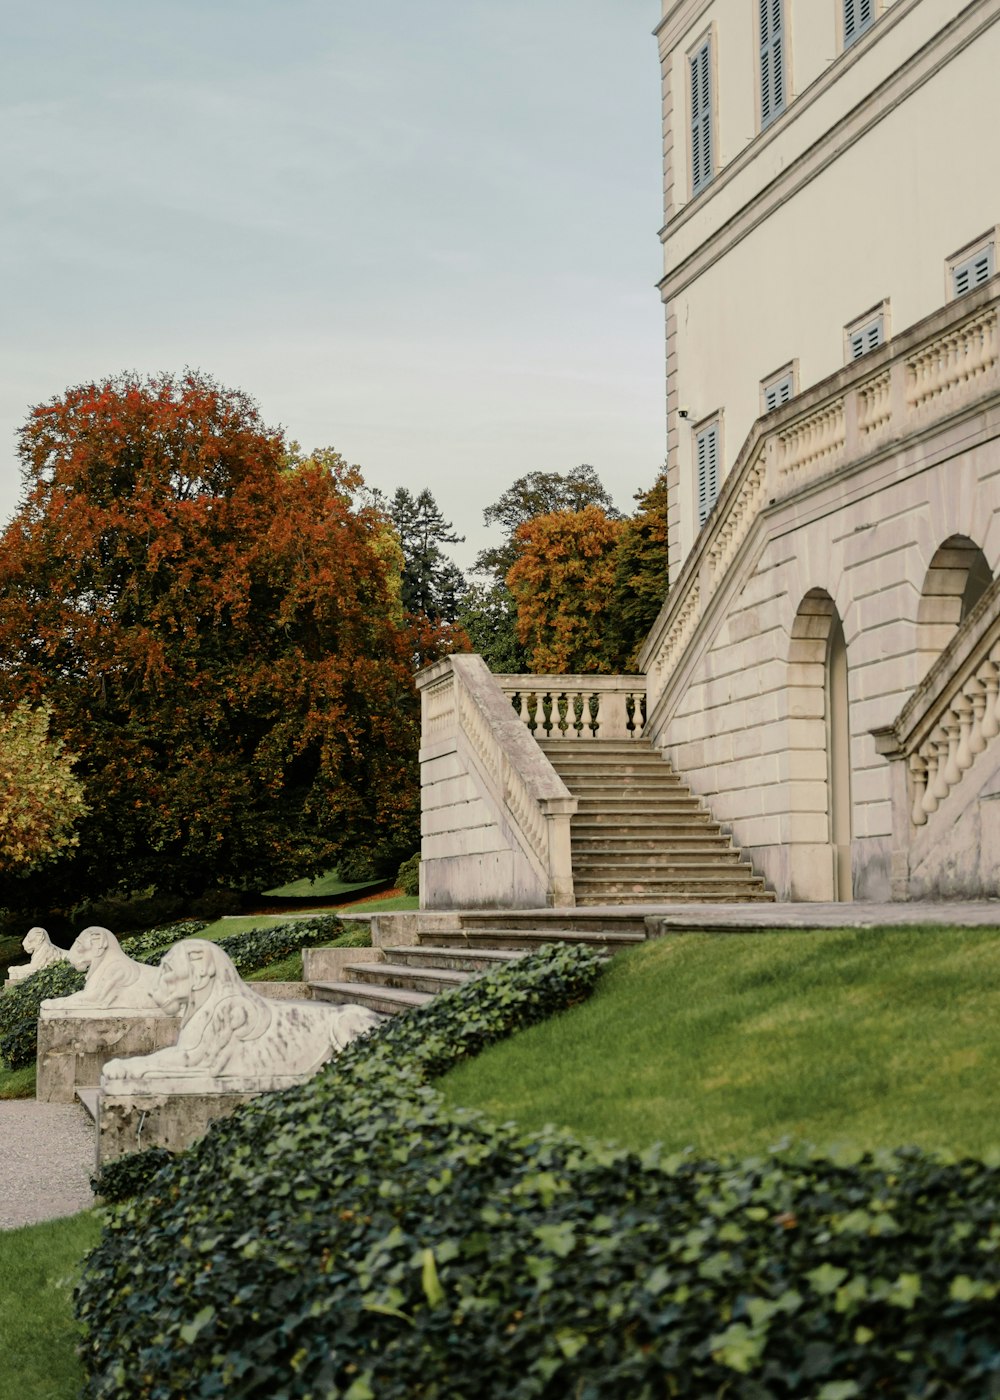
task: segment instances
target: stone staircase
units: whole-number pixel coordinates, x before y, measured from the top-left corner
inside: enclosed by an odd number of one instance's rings
[[[647,934],[642,916],[567,910],[553,911],[476,911],[442,915],[416,916],[416,943],[405,945],[390,941],[371,950],[358,950],[350,961],[328,955],[340,950],[311,949],[306,952],[306,977],[313,999],[365,1005],[383,1014],[394,1014],[425,1004],[438,992],[459,986],[473,976],[552,941],[582,942],[606,955],[646,940]],[[391,940],[392,916],[384,916]],[[325,964],[336,970],[325,976]]]
[[[774,897],[698,798],[664,758],[641,738],[588,744],[575,740],[547,740],[540,746],[580,806],[571,823],[573,879],[577,905],[655,902],[741,903],[748,901],[773,901]]]

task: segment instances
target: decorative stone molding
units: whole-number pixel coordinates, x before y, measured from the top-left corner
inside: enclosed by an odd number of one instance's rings
[[[23,950],[31,956],[29,963],[9,967],[7,975],[7,984],[14,984],[24,980],[46,967],[67,959],[67,952],[52,943],[46,930],[39,925],[30,929],[22,943]]]
[[[113,1095],[228,1095],[255,1094],[304,1082],[357,1036],[374,1028],[382,1018],[360,1005],[335,1006],[319,1002],[292,1002],[263,998],[242,981],[232,961],[218,945],[205,940],[182,940],[168,951],[156,972],[153,998],[164,1014],[182,1017],[177,1043],[148,1055],[107,1061],[101,1077],[101,1092]]]

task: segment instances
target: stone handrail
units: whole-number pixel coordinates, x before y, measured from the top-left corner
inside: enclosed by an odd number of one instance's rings
[[[955,637],[939,657],[892,725],[873,731],[878,752],[893,760],[905,760],[909,788],[907,803],[911,825],[923,826],[1000,732],[1000,578],[985,591]]]
[[[537,739],[620,740],[641,737],[646,717],[646,677],[641,675],[533,675],[499,674],[494,678],[529,732]]]
[[[647,673],[650,715],[654,711],[685,647],[729,566],[763,509],[809,487],[841,469],[888,448],[903,435],[919,433],[1000,390],[999,275],[974,292],[956,300],[761,419],[754,426],[642,649],[638,666]]]
[[[479,790],[501,816],[541,878],[549,905],[570,906],[574,904],[570,843],[570,820],[578,804],[513,710],[496,680],[479,655],[452,655],[424,670],[417,679],[422,698],[422,757],[438,748],[452,748],[474,770]]]

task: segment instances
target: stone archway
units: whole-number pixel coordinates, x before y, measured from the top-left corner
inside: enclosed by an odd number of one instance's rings
[[[992,573],[982,549],[967,536],[957,534],[948,538],[936,551],[928,567],[920,597],[917,622],[917,653],[920,660],[919,675],[923,676],[951,640],[961,623],[992,581]]]
[[[853,896],[851,856],[852,834],[851,777],[847,647],[843,627],[833,599],[824,589],[812,589],[803,599],[792,626],[788,662],[789,746],[789,807],[790,893],[792,900],[850,900]]]

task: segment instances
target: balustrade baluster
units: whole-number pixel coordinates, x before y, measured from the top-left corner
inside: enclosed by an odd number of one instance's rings
[[[986,705],[981,730],[984,738],[988,741],[1000,733],[1000,715],[997,710],[1000,706],[1000,669],[993,660],[989,658],[980,669],[980,677],[986,692]]]
[[[947,750],[944,774],[944,780],[949,789],[954,786],[961,780],[962,772],[958,764],[958,755],[960,731],[960,726],[957,716],[950,710],[942,722],[942,726],[947,736]]]
[[[927,762],[918,754],[911,754],[909,762],[909,768],[913,790],[913,803],[911,811],[911,819],[914,825],[922,825],[927,823],[927,813],[924,807],[924,801],[927,785]]]
[[[934,781],[934,795],[939,801],[947,796],[949,789],[949,783],[945,773],[949,750],[949,745],[947,737],[939,737],[936,733],[932,741],[936,755],[936,775]]]
[[[969,741],[969,749],[974,756],[984,751],[987,745],[986,738],[983,734],[983,720],[986,708],[987,697],[982,680],[978,677],[974,677],[970,683],[971,699],[973,710],[973,716],[972,729]]]
[[[959,724],[959,739],[956,757],[956,765],[959,770],[964,772],[971,767],[974,760],[970,744],[973,716],[973,708],[971,700],[965,695],[961,694],[956,699],[953,712],[957,715]]]
[[[922,806],[925,813],[930,814],[936,810],[939,804],[937,792],[938,766],[938,756],[935,743],[931,740],[927,746],[927,751],[924,757],[927,779],[922,801]]]

